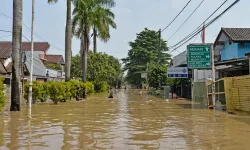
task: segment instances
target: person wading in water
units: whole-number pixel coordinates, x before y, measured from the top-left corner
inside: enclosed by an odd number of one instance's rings
[[[113,98],[113,91],[111,87],[110,88],[109,93],[109,97],[107,98]]]
[[[87,98],[87,94],[85,89],[83,89],[83,94],[82,96],[85,100]]]

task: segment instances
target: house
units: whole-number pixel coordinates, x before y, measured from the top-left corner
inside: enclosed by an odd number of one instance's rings
[[[12,42],[8,41],[0,41],[0,58],[3,62],[5,67],[9,67],[8,66],[12,61],[11,54],[12,56]],[[40,59],[44,60],[44,58],[47,52],[50,47],[51,46],[47,43],[49,42],[34,42],[34,51],[37,51],[38,55],[39,55]],[[31,42],[23,42],[21,48],[21,52],[28,51],[30,51],[31,47]]]
[[[61,66],[61,71],[64,71],[64,68],[65,64],[64,59],[62,55],[55,55],[47,54],[46,57],[46,63],[50,64],[59,65]]]
[[[227,77],[245,75],[249,74],[249,61],[246,55],[245,54],[250,52],[250,28],[221,28],[221,30],[218,35],[214,43],[214,50],[219,52],[220,58],[215,64],[217,72],[219,72],[219,76],[220,78]]]
[[[33,80],[45,81],[50,78],[49,74],[50,70],[47,69],[44,64],[47,60],[47,58],[46,54],[50,47],[49,43],[47,42],[34,42],[33,61]],[[12,69],[12,56],[11,58],[12,52],[12,42],[6,41],[0,41],[0,75],[6,78],[11,78],[8,76],[10,76]],[[31,46],[31,42],[23,42],[22,45],[21,50],[21,54],[22,66],[20,66],[22,71],[21,76],[26,78],[28,77],[30,73],[31,55],[31,50],[30,52]],[[58,76],[59,80],[59,81],[63,81],[65,76],[63,71],[61,69],[60,71],[54,70],[56,71],[56,79]],[[62,57],[62,59],[54,60],[49,56],[49,62],[51,63],[55,62],[56,63],[60,63],[60,65],[64,65],[64,61]],[[55,76],[50,76],[54,79]]]

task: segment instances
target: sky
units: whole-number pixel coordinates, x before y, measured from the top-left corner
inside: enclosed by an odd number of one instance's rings
[[[112,9],[116,16],[115,19],[117,26],[117,30],[111,30],[111,39],[106,43],[98,41],[97,46],[97,50],[119,58],[123,58],[127,56],[128,51],[130,48],[128,42],[135,40],[137,34],[146,28],[156,30],[162,29],[166,27],[186,4],[190,0],[116,0],[116,7]],[[35,37],[35,41],[47,41],[51,46],[48,52],[50,54],[60,54],[64,55],[65,27],[66,19],[66,0],[59,0],[58,4],[49,5],[46,0],[36,0],[35,9],[35,24],[34,31],[36,35]],[[213,43],[221,28],[222,27],[238,28],[242,27],[246,28],[250,28],[250,21],[249,17],[250,11],[250,0],[242,0],[217,21],[206,29],[206,43]],[[224,0],[205,0],[198,9],[173,38],[168,41],[168,46],[174,45],[190,33],[202,23]],[[167,40],[171,36],[198,5],[203,0],[191,0],[191,2],[183,12],[162,34],[162,39]],[[2,14],[12,17],[13,0],[0,0],[0,30],[12,30],[12,19],[7,17]],[[25,24],[23,27],[23,36],[24,34],[29,40],[31,36],[30,28],[31,24],[31,8],[32,0],[23,0],[23,23]],[[74,56],[79,52],[80,46],[80,41],[76,38],[72,38],[72,50]],[[0,31],[0,41],[11,41],[12,39],[11,33],[5,33]],[[174,56],[186,49],[186,44],[170,54]],[[221,8],[217,14],[235,1],[233,0],[228,0],[226,4]],[[201,41],[200,35],[191,40],[190,43],[200,43]],[[93,47],[91,43],[90,50]]]

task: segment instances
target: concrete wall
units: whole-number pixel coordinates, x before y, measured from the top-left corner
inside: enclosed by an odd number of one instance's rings
[[[221,55],[221,60],[224,61],[222,60],[227,60],[239,58],[246,58],[245,53],[250,52],[250,43],[244,43],[243,45],[239,43],[233,43],[230,45],[228,41],[225,44],[225,46],[223,50],[222,48]]]
[[[240,58],[238,56],[238,43],[231,43],[231,46],[228,41],[225,43],[225,46],[223,50],[221,52],[221,61],[228,60],[236,58]]]
[[[244,43],[243,48],[240,43],[239,45],[238,43],[238,58],[246,58],[245,54],[248,52],[250,52],[250,43]]]

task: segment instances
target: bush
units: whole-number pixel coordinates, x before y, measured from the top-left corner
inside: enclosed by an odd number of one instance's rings
[[[5,87],[3,83],[3,80],[5,79],[1,78],[0,79],[0,111],[1,113],[3,106],[4,108],[6,97],[4,93]]]
[[[40,100],[42,97],[43,87],[42,83],[36,82],[38,81],[33,81],[32,92],[32,100],[35,101]],[[29,82],[27,82],[25,83],[24,92],[25,90],[24,97],[27,101],[28,100],[29,86]]]
[[[77,88],[85,89],[87,93],[95,93],[94,84],[90,82],[85,82],[85,83],[77,81],[72,80],[68,82],[58,82],[52,81],[44,83],[42,83],[35,81],[33,83],[33,100],[38,101],[36,100],[40,100],[42,102],[46,102],[49,97],[54,103],[58,103],[60,101],[65,102],[73,97],[75,97],[76,96]],[[29,82],[26,82],[25,85],[24,89],[25,93],[24,92],[24,97],[27,101],[28,97],[29,87]]]
[[[82,88],[85,88],[86,92],[90,94],[91,93],[95,93],[95,88],[93,83],[91,82],[84,82],[86,83],[81,82],[82,86]]]
[[[59,82],[50,81],[52,82],[48,82],[49,86],[49,95],[51,100],[56,104],[60,101],[61,101],[66,98],[64,96],[65,88],[64,84],[63,84]]]
[[[103,81],[94,81],[93,84],[94,84],[94,88],[96,92],[102,92],[107,91],[108,87],[108,86],[107,82]]]
[[[39,98],[41,102],[46,102],[49,96],[49,87],[48,83],[45,83],[41,84],[41,93],[40,98]]]

